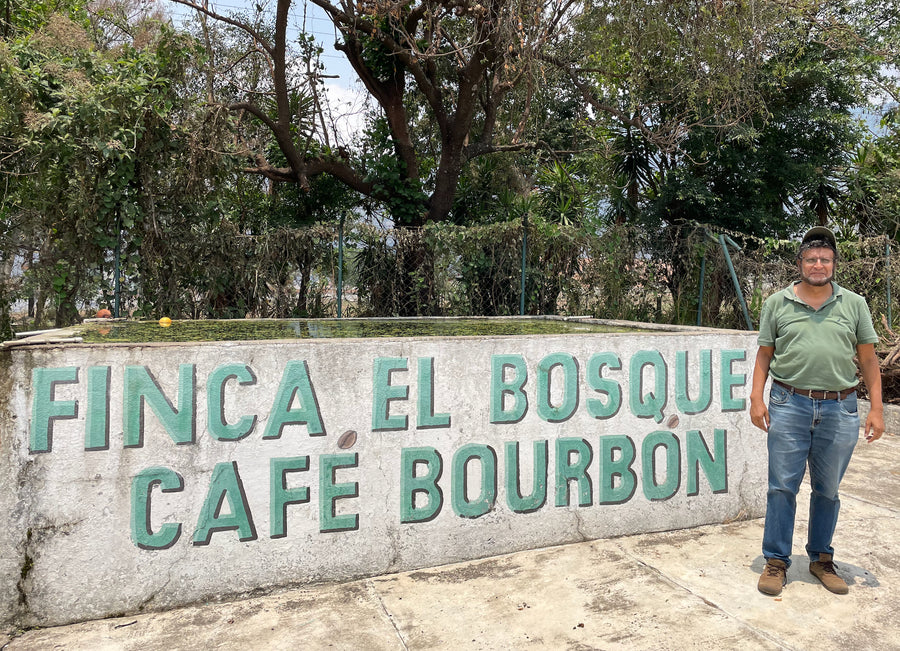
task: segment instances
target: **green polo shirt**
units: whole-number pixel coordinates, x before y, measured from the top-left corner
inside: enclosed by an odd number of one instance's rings
[[[764,303],[761,314],[758,341],[759,346],[774,346],[775,352],[770,367],[770,376],[796,388],[836,391],[858,385],[854,360],[857,344],[877,343],[878,339],[867,304],[863,297],[832,282],[833,294],[817,311],[793,294],[793,285],[770,296]]]

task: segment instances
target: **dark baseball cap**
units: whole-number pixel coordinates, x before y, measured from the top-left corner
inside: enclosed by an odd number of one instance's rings
[[[801,240],[800,247],[802,250],[805,244],[814,241],[824,241],[830,248],[836,252],[837,249],[835,236],[831,230],[822,226],[818,226],[808,230]]]

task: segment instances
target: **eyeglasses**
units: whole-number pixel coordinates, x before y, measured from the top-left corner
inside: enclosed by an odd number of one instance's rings
[[[818,262],[824,266],[828,266],[834,263],[834,258],[814,257],[801,258],[803,263],[808,266],[813,266]]]

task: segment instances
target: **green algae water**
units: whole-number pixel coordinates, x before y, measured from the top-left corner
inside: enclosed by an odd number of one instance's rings
[[[420,337],[547,335],[638,332],[639,329],[584,322],[555,319],[476,318],[442,319],[415,318],[405,319],[374,319],[245,320],[199,320],[173,321],[170,327],[162,327],[156,322],[94,322],[83,324],[81,336],[84,343],[130,343],[271,340],[289,339]]]

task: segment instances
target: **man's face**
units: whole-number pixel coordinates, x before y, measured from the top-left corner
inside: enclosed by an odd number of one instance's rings
[[[813,286],[823,286],[829,284],[832,280],[834,275],[835,259],[835,253],[829,248],[812,248],[803,252],[799,261],[800,274],[803,281]]]

